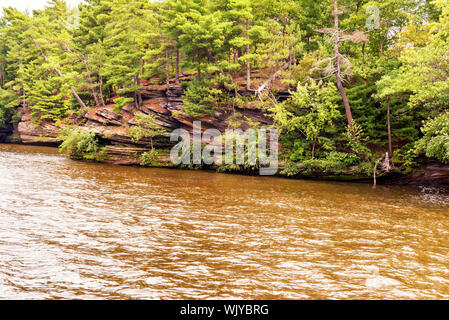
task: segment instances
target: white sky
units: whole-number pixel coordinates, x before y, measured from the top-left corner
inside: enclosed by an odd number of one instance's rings
[[[14,7],[22,11],[29,10],[31,13],[31,10],[44,8],[48,1],[46,0],[0,0],[0,10],[5,7],[10,7],[8,6]],[[66,4],[67,3],[71,6],[73,6],[81,2],[81,0],[66,0]]]

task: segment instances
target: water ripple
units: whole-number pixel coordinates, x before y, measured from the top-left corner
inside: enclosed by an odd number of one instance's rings
[[[235,176],[200,172],[119,167],[69,161],[57,155],[53,149],[0,145],[0,298],[9,299],[370,299],[449,298],[449,199],[447,190],[428,188],[381,187],[373,191],[369,185],[332,183]]]

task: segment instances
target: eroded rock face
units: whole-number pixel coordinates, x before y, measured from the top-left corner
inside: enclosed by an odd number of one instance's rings
[[[227,119],[232,115],[237,112],[250,119],[263,125],[271,124],[271,120],[264,115],[262,110],[255,108],[250,104],[245,108],[237,108],[230,110],[217,112],[213,115],[197,119],[193,119],[185,114],[183,101],[184,89],[178,85],[172,85],[169,89],[164,85],[143,85],[141,92],[144,102],[138,108],[133,104],[125,105],[119,114],[115,113],[113,104],[91,109],[73,123],[79,123],[87,130],[95,133],[104,144],[108,145],[108,157],[113,163],[124,164],[135,164],[139,162],[139,154],[143,153],[151,144],[151,139],[146,139],[136,142],[129,136],[129,129],[138,124],[135,118],[135,113],[141,113],[154,115],[159,126],[165,129],[167,133],[153,139],[154,148],[169,149],[172,145],[169,140],[169,133],[174,130],[180,128],[193,132],[193,122],[197,120],[201,121],[203,130],[211,128],[217,129],[223,132],[228,128]],[[58,137],[64,125],[46,122],[37,125],[32,122],[29,114],[25,112],[20,123],[17,127],[16,132],[22,143],[27,144],[57,146],[62,142]],[[254,93],[248,92],[238,92],[242,95],[247,96]],[[247,129],[244,125],[242,129]],[[0,140],[2,135],[0,130]]]
[[[137,125],[135,114],[139,112],[156,116],[158,124],[168,132],[153,139],[153,146],[160,149],[169,149],[172,145],[169,140],[170,131],[180,128],[193,132],[193,122],[197,120],[201,121],[203,130],[214,128],[224,132],[228,126],[227,119],[237,113],[263,125],[269,125],[273,122],[256,106],[249,102],[244,108],[236,108],[232,110],[220,111],[213,115],[197,119],[193,119],[184,113],[183,95],[185,91],[179,86],[174,86],[169,89],[164,86],[146,86],[142,87],[143,104],[137,108],[134,104],[125,105],[119,115],[114,112],[114,105],[108,105],[90,110],[80,118],[76,122],[91,132],[95,132],[103,144],[107,145],[106,151],[107,155],[106,162],[123,165],[139,165],[141,161],[141,155],[150,150],[151,140],[146,138],[136,143],[129,135],[129,129]],[[58,125],[54,123],[46,122],[37,125],[32,122],[29,114],[24,113],[21,122],[13,128],[0,128],[0,142],[4,141],[14,131],[16,138],[15,142],[27,144],[57,146],[62,142],[58,137],[64,125]],[[386,183],[416,185],[434,184],[449,185],[449,165],[444,165],[435,161],[427,161],[421,168],[410,175],[391,174],[381,180]],[[238,92],[243,96],[250,96],[252,92]],[[287,98],[287,93],[281,93],[280,98]],[[242,130],[248,129],[243,125]],[[170,163],[168,157],[165,162]]]
[[[61,128],[52,123],[45,122],[38,125],[35,124],[31,121],[23,121],[18,124],[17,129],[19,133],[20,137],[22,143],[26,144],[55,146],[59,145],[62,141],[58,137],[61,131]]]
[[[91,121],[100,123],[104,125],[115,126],[120,126],[124,124],[122,115],[118,114],[113,111],[113,105],[109,105],[101,108],[95,108],[86,113],[84,116],[86,119]]]

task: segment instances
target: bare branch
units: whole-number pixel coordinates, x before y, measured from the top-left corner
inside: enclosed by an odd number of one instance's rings
[[[342,34],[340,38],[341,41],[350,41],[354,43],[365,43],[369,40],[367,35],[362,31],[357,30],[350,34]]]

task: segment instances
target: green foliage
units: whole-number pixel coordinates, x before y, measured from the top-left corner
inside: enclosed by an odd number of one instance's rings
[[[352,174],[367,177],[372,177],[374,169],[374,164],[370,162],[362,162],[357,167],[356,166],[354,171],[352,171]],[[379,175],[380,173],[378,172],[377,174]]]
[[[182,143],[181,150],[184,151],[179,153],[179,155],[182,160],[186,157],[191,161],[187,164],[182,163],[177,167],[184,169],[195,170],[199,170],[205,167],[205,165],[201,160],[201,164],[194,164],[194,148],[193,141],[183,141]],[[201,144],[201,155],[205,147],[205,144]],[[183,147],[188,147],[189,148],[185,148]],[[190,146],[187,145],[190,144]]]
[[[313,147],[321,142],[320,135],[322,135],[326,129],[333,127],[333,121],[338,118],[340,114],[337,109],[338,105],[336,104],[337,90],[334,85],[320,82],[311,81],[304,85],[298,84],[296,92],[292,92],[292,97],[283,104],[274,104],[269,110],[278,129],[286,135],[294,135],[300,133],[304,141],[295,141],[290,159],[294,161],[301,159],[309,150],[312,158],[315,156]]]
[[[421,139],[416,142],[415,148],[416,152],[424,151],[427,157],[434,158],[438,159],[444,163],[449,163],[449,111],[437,117],[428,121],[422,129],[424,135]]]
[[[159,152],[155,149],[153,149],[148,152],[143,153],[141,157],[141,165],[150,167],[158,165],[158,157],[160,156]]]
[[[262,159],[260,159],[257,150],[259,139],[258,132],[254,131],[255,139],[250,139],[234,131],[232,132],[226,132],[222,138],[222,142],[224,145],[226,141],[233,141],[235,144],[235,146],[239,145],[243,147],[242,149],[234,148],[234,152],[232,155],[232,164],[226,164],[226,155],[224,155],[222,161],[222,165],[218,167],[217,172],[253,172],[259,169],[261,166]],[[251,158],[254,158],[254,163],[248,160]],[[256,154],[251,154],[252,152],[256,152]],[[245,161],[238,161],[242,159]]]
[[[218,109],[219,105],[223,100],[223,91],[214,80],[214,78],[205,77],[200,79],[196,79],[189,83],[187,89],[185,93],[185,98],[184,102],[185,110],[186,114],[193,117],[201,117],[213,114]]]
[[[122,93],[135,92],[140,88],[140,78],[144,65],[144,57],[149,44],[149,37],[148,32],[153,29],[154,25],[157,25],[155,17],[151,13],[151,6],[149,1],[143,0],[134,0],[130,2],[125,2],[121,0],[107,0],[110,16],[105,26],[105,34],[104,43],[107,53],[108,58],[105,62],[101,75],[107,78],[107,83],[118,91],[122,89]]]
[[[286,162],[286,173],[296,175],[296,163],[305,161],[309,171],[314,166],[325,171],[340,170],[341,166],[368,169],[375,154],[384,154],[388,148],[387,111],[388,104],[395,161],[409,167],[415,164],[417,154],[422,153],[443,162],[448,162],[447,114],[449,103],[449,0],[424,1],[406,0],[352,1],[340,0],[340,48],[342,68],[346,73],[344,87],[355,122],[350,130],[346,125],[341,96],[335,87],[334,43],[324,38],[317,30],[329,34],[329,22],[333,9],[332,1],[296,0],[167,0],[159,1],[87,0],[79,5],[79,28],[66,24],[72,13],[64,1],[51,0],[45,8],[26,14],[12,8],[5,8],[0,19],[0,125],[17,122],[19,114],[30,113],[34,122],[49,121],[57,122],[81,114],[89,108],[104,106],[113,100],[117,114],[127,104],[133,103],[137,109],[142,102],[142,87],[151,76],[150,83],[171,86],[175,75],[181,75],[185,89],[184,113],[192,117],[205,117],[224,112],[234,112],[227,120],[230,128],[259,127],[258,121],[245,116],[242,110],[260,100],[281,133],[282,157]],[[95,157],[95,138],[75,130],[65,136],[64,150],[78,158]],[[137,115],[137,126],[130,128],[130,134],[136,142],[145,142],[164,132],[153,116]],[[245,87],[255,89],[276,73],[277,79],[265,89],[275,94],[269,99],[243,93]],[[373,5],[380,9],[381,21],[378,29],[366,29],[366,22],[370,17],[366,9]],[[275,102],[276,90],[281,87],[291,91],[291,97],[281,103]],[[221,170],[245,170],[250,168],[225,167]],[[144,162],[150,162],[153,149]],[[326,73],[318,66],[327,66]]]
[[[57,77],[53,77],[43,81],[37,80],[34,84],[31,91],[30,90],[29,98],[31,113],[34,119],[38,119],[40,121],[44,120],[56,121],[65,117],[72,106],[71,100],[67,99],[70,94],[70,90],[68,85],[64,83],[64,79]]]
[[[348,126],[345,135],[348,145],[354,153],[366,159],[370,158],[372,154],[370,150],[366,145],[368,139],[365,134],[362,127],[356,122],[353,122],[352,127]]]
[[[357,165],[362,162],[362,160],[359,156],[355,154],[333,151],[329,153],[328,153],[325,159],[331,162],[338,162],[343,163],[346,167],[350,167],[356,165]]]
[[[330,160],[321,160],[315,159],[317,160],[306,160],[300,163],[303,167],[302,174],[307,175],[338,175],[342,173],[344,168],[344,164],[342,162]]]
[[[63,142],[59,148],[61,152],[73,159],[78,160],[86,159],[87,160],[95,160],[100,161],[104,156],[104,151],[100,148],[98,140],[94,133],[85,131],[79,128],[64,128],[59,138],[63,140]]]
[[[297,164],[293,162],[288,161],[280,172],[281,175],[284,175],[289,177],[298,175],[300,172],[300,171]]]
[[[115,107],[114,105],[113,111],[119,114],[124,106],[135,101],[134,100],[133,98],[125,97],[120,97],[115,99],[114,98]]]
[[[135,115],[135,117],[137,122],[137,126],[133,127],[129,132],[130,136],[134,141],[138,142],[145,138],[150,138],[152,150],[153,148],[153,138],[166,132],[166,130],[160,127],[157,122],[157,117],[152,115],[148,115],[140,113]]]
[[[10,122],[12,115],[13,117],[14,108],[19,105],[19,101],[17,95],[13,92],[9,90],[5,90],[0,88],[0,128],[9,122]]]

